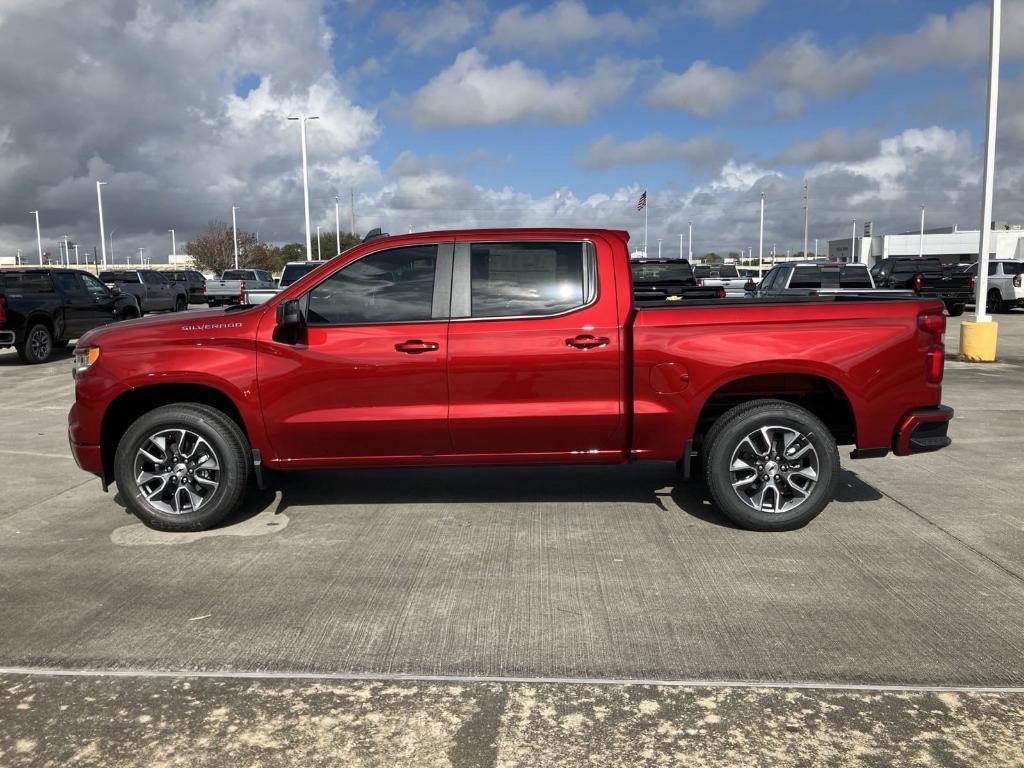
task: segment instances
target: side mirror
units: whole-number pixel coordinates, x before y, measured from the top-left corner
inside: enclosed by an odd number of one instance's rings
[[[299,300],[293,299],[280,303],[277,308],[277,325],[274,332],[274,339],[285,343],[294,344],[298,339],[299,334],[304,325],[304,320],[302,314]]]
[[[756,292],[758,289],[758,284],[753,281],[751,278],[744,286],[744,290],[747,292]]]

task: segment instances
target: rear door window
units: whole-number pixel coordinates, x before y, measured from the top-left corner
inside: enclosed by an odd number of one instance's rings
[[[802,267],[796,267],[793,272],[793,276],[789,284],[789,288],[808,289],[817,289],[822,287],[822,281],[821,270],[816,267],[810,266],[804,266]]]
[[[470,249],[470,316],[474,318],[489,318],[557,315],[586,305],[596,298],[596,287],[593,281],[593,245],[582,242],[508,242],[504,243],[473,243]]]
[[[19,295],[45,293],[54,293],[54,288],[49,274],[44,271],[36,272],[17,273],[7,274],[5,292],[11,295]],[[4,276],[0,276],[1,281]]]

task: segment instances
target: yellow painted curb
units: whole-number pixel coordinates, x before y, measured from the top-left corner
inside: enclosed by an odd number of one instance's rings
[[[984,322],[969,321],[965,320],[960,325],[960,359],[972,362],[996,362],[998,324],[994,321]]]

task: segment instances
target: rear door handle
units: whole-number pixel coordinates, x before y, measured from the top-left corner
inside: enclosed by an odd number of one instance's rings
[[[607,337],[598,337],[588,334],[580,334],[573,338],[567,339],[565,342],[567,346],[579,349],[590,349],[609,345],[610,341]]]
[[[409,354],[419,354],[430,351],[435,351],[439,349],[439,343],[414,339],[403,342],[394,345],[397,351]]]

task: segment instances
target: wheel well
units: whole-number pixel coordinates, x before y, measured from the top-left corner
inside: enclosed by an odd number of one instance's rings
[[[838,445],[854,444],[856,440],[856,424],[851,404],[843,389],[827,378],[806,374],[768,374],[748,377],[731,382],[717,390],[705,403],[698,418],[694,442],[698,447],[711,425],[729,409],[744,402],[765,398],[782,400],[799,405],[817,416],[828,427]]]
[[[199,403],[218,409],[235,422],[248,438],[246,427],[237,408],[231,399],[221,391],[209,386],[189,384],[163,384],[134,389],[122,394],[113,401],[104,414],[101,429],[101,449],[105,480],[113,480],[113,466],[115,453],[120,439],[134,421],[147,412],[165,405],[188,402]]]

